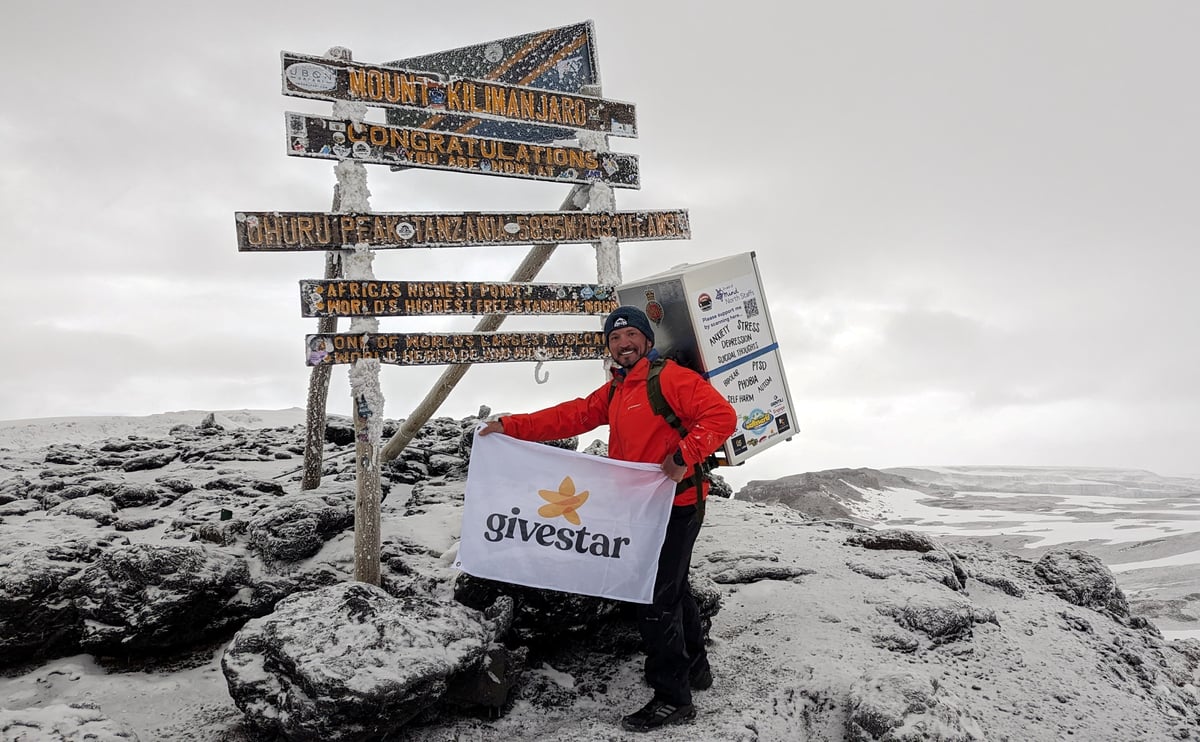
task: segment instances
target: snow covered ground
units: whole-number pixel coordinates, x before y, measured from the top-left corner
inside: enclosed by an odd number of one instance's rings
[[[1126,589],[1159,591],[1180,567],[1200,565],[1200,488],[1195,481],[1158,478],[1141,473],[1009,468],[896,469],[915,483],[912,488],[854,488],[864,499],[857,511],[886,525],[914,531],[981,538],[1035,556],[1050,546],[1080,542],[1103,552]],[[846,566],[835,541],[807,555],[818,569],[809,582],[770,580],[728,587],[713,633],[712,655],[719,674],[715,691],[699,697],[701,715],[696,727],[669,731],[658,739],[693,740],[696,728],[706,730],[706,739],[793,740],[794,731],[828,710],[824,689],[842,686],[853,665],[875,662],[846,630],[862,621],[857,593],[824,574]],[[239,725],[241,713],[232,705],[219,664],[223,645],[170,664],[145,667],[103,664],[87,654],[67,657],[0,676],[0,709],[46,709],[62,703],[91,703],[143,740],[253,740]],[[602,699],[580,698],[561,711],[521,703],[501,722],[413,731],[413,740],[502,739],[520,735],[530,739],[626,740],[615,721],[645,699],[636,661],[615,669]],[[67,418],[0,422],[0,482],[28,468],[45,446],[70,442],[85,443],[127,436],[166,436],[175,425],[199,425],[208,412],[184,411],[139,418]],[[735,551],[775,556],[782,564],[795,557],[797,535],[812,537],[817,532],[782,512],[751,503],[714,506],[697,552],[697,563],[712,573]],[[407,488],[400,487],[384,503],[385,530],[439,551],[452,546],[455,510],[434,510],[418,518],[402,517]],[[215,422],[229,428],[277,428],[302,424],[303,410],[215,412]],[[50,543],[63,538],[64,519],[31,515],[20,519],[20,531],[4,530],[0,536],[6,542]],[[258,477],[285,480],[299,467],[299,459],[229,464]],[[555,667],[536,668],[544,683],[571,692],[582,678]],[[325,545],[335,560],[352,558],[352,536],[343,533]],[[1167,638],[1200,637],[1200,631],[1167,622]],[[1006,604],[1002,626],[1011,627],[1026,603]],[[1171,586],[1168,597],[1200,592],[1200,582]],[[935,651],[935,664],[948,666],[967,654]],[[95,739],[123,739],[110,730]],[[771,528],[757,527],[758,518],[770,518]],[[991,678],[994,668],[985,664],[980,671]],[[620,708],[609,706],[613,697],[624,699]],[[1041,699],[1029,698],[1026,705],[1032,709]],[[89,528],[81,519],[72,527]]]

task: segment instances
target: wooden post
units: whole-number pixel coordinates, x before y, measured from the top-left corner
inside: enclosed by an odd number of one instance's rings
[[[597,283],[618,286],[622,280],[620,260],[619,243],[616,237],[601,237],[599,242],[594,244],[597,268]],[[616,210],[614,189],[610,185],[603,183],[596,183],[590,188],[588,210],[611,212]],[[600,152],[609,152],[608,136],[599,132],[580,132],[580,143],[585,147]],[[610,358],[606,358],[601,361],[603,379],[607,381],[611,376],[611,369],[615,362]],[[600,97],[601,93],[601,85],[583,86],[582,94]]]
[[[382,438],[384,402],[380,387],[378,359],[358,359],[350,368],[349,376],[356,445],[356,484],[354,553],[355,559],[355,580],[381,586],[380,550],[381,546],[381,493],[379,443]],[[340,160],[335,167],[340,213],[370,213],[370,207],[366,168],[360,161]],[[340,253],[343,277],[352,280],[374,280],[373,265],[374,253],[364,245],[347,245]],[[366,103],[339,101],[333,105],[333,117],[361,124],[367,113]],[[380,327],[376,317],[354,317],[349,328],[350,334],[376,334]],[[327,52],[328,56],[348,61],[353,58],[350,50],[338,47]]]
[[[616,286],[621,283],[621,273],[619,244],[616,237],[601,237],[599,243],[594,243],[596,254],[598,283]],[[589,191],[588,210],[612,213],[616,210],[614,189],[607,183],[598,182],[591,185]],[[580,146],[600,153],[609,153],[608,136],[602,132],[579,131]],[[581,94],[597,97],[601,97],[601,85],[590,85],[582,87]]]
[[[383,448],[382,457],[385,462],[395,459],[413,439],[421,428],[437,410],[471,366],[471,364],[454,364],[447,368],[422,401],[414,410]],[[558,244],[541,244],[533,246],[523,261],[510,278],[510,282],[527,282],[532,280],[553,254]],[[592,186],[576,185],[559,208],[564,211],[580,211],[588,203],[587,194]],[[475,332],[488,332],[496,330],[504,321],[506,315],[486,315],[475,326]]]
[[[306,432],[303,475],[301,489],[310,490],[320,485],[323,466],[323,449],[325,441],[328,391],[332,365],[317,365],[311,370],[306,412]],[[341,277],[341,261],[339,252],[327,250],[324,275],[327,280]],[[318,319],[318,333],[333,333],[337,331],[337,317],[329,316]],[[340,190],[335,184],[332,207],[332,212],[340,211]]]

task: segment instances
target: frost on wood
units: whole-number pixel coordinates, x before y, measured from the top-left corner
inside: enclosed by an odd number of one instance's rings
[[[592,150],[601,153],[609,152],[608,138],[606,134],[602,132],[584,131],[579,131],[579,143],[582,148]]]
[[[619,285],[622,280],[620,261],[620,250],[618,240],[614,237],[602,237],[596,247],[597,279],[600,284]],[[614,194],[611,186],[603,183],[593,183],[589,189],[588,210],[596,212],[614,212],[616,207]]]
[[[374,251],[368,249],[365,244],[361,243],[352,250],[344,250],[343,255],[343,269],[345,278],[356,281],[373,280],[375,277],[373,273],[373,260],[375,256]]]
[[[590,211],[605,212],[612,212],[616,209],[614,192],[612,186],[605,183],[597,182],[590,185],[588,207]]]
[[[340,207],[340,213],[366,213],[370,211],[369,199],[371,194],[367,184],[367,172],[362,163],[348,160],[344,160],[337,163],[334,168],[341,200]]]
[[[351,366],[349,374],[351,391],[359,416],[367,426],[370,444],[376,446],[383,436],[383,419],[384,399],[380,387],[379,379],[380,363],[378,359],[359,359]]]
[[[597,280],[599,284],[616,285],[622,284],[619,245],[615,238],[603,237],[596,246]]]

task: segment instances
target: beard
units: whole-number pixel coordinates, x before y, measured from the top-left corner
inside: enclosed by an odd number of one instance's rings
[[[618,352],[614,359],[619,366],[628,370],[632,368],[645,356],[645,353],[637,349],[632,349],[632,353],[626,354]]]

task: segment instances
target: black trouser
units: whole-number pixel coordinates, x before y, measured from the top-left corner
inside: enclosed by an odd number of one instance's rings
[[[689,587],[688,575],[693,547],[700,529],[695,506],[673,506],[659,558],[653,603],[638,605],[638,621],[646,652],[645,677],[660,699],[678,705],[691,704],[689,673],[693,667],[704,668],[707,664],[699,611]]]

